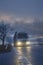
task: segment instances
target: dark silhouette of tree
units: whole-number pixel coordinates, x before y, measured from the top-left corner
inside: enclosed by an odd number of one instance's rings
[[[6,23],[2,21],[1,23],[0,21],[0,38],[2,41],[2,45],[4,45],[4,43],[6,36],[10,29],[10,24]]]

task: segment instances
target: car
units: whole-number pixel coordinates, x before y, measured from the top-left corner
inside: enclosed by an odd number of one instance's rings
[[[19,46],[17,47],[23,46],[27,46],[29,44],[28,39],[28,34],[24,32],[21,32],[17,33],[16,31],[16,35],[14,37],[14,46]]]

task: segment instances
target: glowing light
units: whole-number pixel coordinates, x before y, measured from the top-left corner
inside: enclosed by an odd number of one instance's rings
[[[28,41],[27,40],[26,45],[29,45],[31,43]]]
[[[21,46],[21,42],[17,42],[17,46]]]

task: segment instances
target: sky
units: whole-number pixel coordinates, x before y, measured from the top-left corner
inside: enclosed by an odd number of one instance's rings
[[[43,20],[43,0],[0,0],[0,21],[2,21],[2,20],[6,22],[25,22],[30,23],[37,19],[42,20]]]

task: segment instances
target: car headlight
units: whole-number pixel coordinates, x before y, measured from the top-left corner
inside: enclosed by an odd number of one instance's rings
[[[27,40],[26,45],[30,45],[30,42],[28,41]]]
[[[17,43],[17,46],[21,46],[22,44],[19,40]]]

